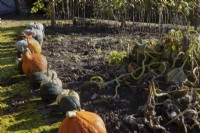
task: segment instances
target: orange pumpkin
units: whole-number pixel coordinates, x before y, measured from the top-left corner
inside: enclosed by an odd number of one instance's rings
[[[23,62],[22,67],[23,73],[28,77],[32,75],[32,73],[37,72],[43,72],[47,71],[47,62],[46,57],[40,54],[35,54],[34,52],[32,55],[30,51],[27,47],[26,50],[23,51],[22,58]]]
[[[59,128],[59,129],[58,133],[107,133],[107,131],[104,123],[101,117],[98,115],[94,113],[86,111],[80,111],[78,112],[71,111],[67,112],[70,114],[70,113],[74,114],[72,116],[70,115],[66,118],[64,119]]]
[[[27,36],[28,47],[32,53],[36,53],[41,54],[42,50],[42,49],[38,41],[33,38],[30,38]]]

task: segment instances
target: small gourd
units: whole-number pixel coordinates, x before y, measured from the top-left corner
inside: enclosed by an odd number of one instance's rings
[[[36,72],[32,74],[30,78],[30,83],[33,89],[37,89],[40,88],[40,85],[43,79],[47,78],[46,74],[43,72]]]
[[[55,77],[53,72],[52,77],[48,77],[42,80],[41,85],[41,86],[45,84],[50,82],[53,83],[57,84],[58,86],[62,87],[62,82],[57,76]]]
[[[80,111],[81,109],[80,99],[78,93],[72,90],[66,89],[68,90],[64,90],[57,96],[56,101],[59,106],[61,111],[65,113],[68,111],[72,111],[75,110]]]
[[[19,40],[21,41],[17,41],[15,45],[15,48],[20,52],[22,52],[22,49],[27,47],[28,45],[27,41],[25,40]]]
[[[43,101],[48,103],[53,102],[55,101],[59,93],[60,94],[62,92],[62,88],[56,84],[50,82],[48,83],[47,83],[41,86],[40,89],[40,95]]]
[[[104,123],[101,117],[98,115],[92,112],[86,111],[77,111],[79,112],[74,111],[70,111],[66,113],[66,116],[68,116],[64,119],[59,128],[58,133],[107,133],[107,131]]]

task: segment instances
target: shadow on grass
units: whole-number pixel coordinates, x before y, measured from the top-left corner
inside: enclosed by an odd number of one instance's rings
[[[0,86],[4,87],[12,85],[16,83],[18,83],[19,80],[20,82],[20,80],[25,78],[23,74],[22,76],[22,73],[18,70],[17,69],[15,65],[9,64],[11,65],[6,65],[0,69]],[[21,76],[23,77],[20,77]]]
[[[46,107],[44,103],[39,99],[40,100],[35,99],[37,100],[29,101],[29,103],[27,104],[25,104],[20,107],[18,107],[17,111],[14,113],[18,115],[15,116],[16,123],[15,123],[7,128],[7,131],[9,131],[13,132],[22,130],[22,132],[25,130],[31,131],[36,130],[38,131],[36,132],[41,132],[56,133],[58,130],[58,126],[51,126],[57,123],[62,121],[64,118],[65,117],[64,114],[61,114],[57,106]],[[50,128],[48,129],[43,127],[48,126]],[[39,116],[38,111],[39,109],[40,114]],[[37,131],[33,131],[35,132]]]
[[[11,41],[9,42],[0,42],[0,47],[1,49],[14,48],[13,46],[15,45],[11,45],[15,42]]]
[[[25,77],[21,75],[22,76],[15,76],[14,80],[10,78],[10,82],[8,82],[9,86],[8,86],[6,91],[5,92],[1,92],[0,95],[4,100],[1,102],[7,103],[9,106],[0,111],[0,116],[1,114],[5,115],[3,120],[7,117],[7,119],[14,119],[13,121],[9,122],[10,127],[9,125],[6,131],[11,132],[42,132],[55,133],[58,131],[58,127],[61,121],[65,118],[65,114],[61,113],[57,105],[51,106],[46,106],[49,105],[40,100],[39,90],[35,96],[33,97],[30,89],[31,89],[29,82]],[[26,102],[22,104],[17,104],[24,100],[26,100]],[[15,79],[15,84],[9,83],[14,81]],[[32,91],[33,92],[35,92],[35,90]]]
[[[0,58],[0,66],[2,66],[10,64],[14,64],[15,66],[15,59],[17,59],[13,56],[9,56],[11,57]]]
[[[18,37],[19,36],[20,36],[22,31],[27,27],[23,26],[11,26],[9,27],[0,27],[0,30],[3,37],[12,38],[16,41],[18,40]],[[4,34],[5,31],[7,34]],[[9,33],[10,30],[11,33]],[[17,36],[15,35],[19,35]],[[13,43],[12,41],[11,43]]]
[[[13,58],[16,54],[17,56],[17,51],[3,51],[5,52],[1,52],[0,57],[1,58],[5,58],[13,56]]]
[[[3,20],[1,21],[6,20],[17,20],[15,21],[21,20],[19,21],[26,20],[48,20],[47,17],[43,16],[45,15],[39,14],[23,14],[12,13],[8,14],[2,14],[4,15],[0,14],[0,18]]]
[[[15,48],[15,43],[13,42],[0,42],[0,49],[3,50]]]

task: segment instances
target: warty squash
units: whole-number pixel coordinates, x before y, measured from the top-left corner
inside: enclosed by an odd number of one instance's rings
[[[66,113],[66,117],[67,116],[63,121],[60,126],[59,129],[58,133],[107,133],[107,131],[104,123],[101,117],[98,115],[92,112],[84,111],[77,111],[79,112],[74,111],[70,111]]]
[[[49,69],[49,67],[48,65],[47,71],[44,73],[48,76],[46,77],[52,77],[54,73],[54,78],[57,78],[57,74],[55,70],[53,70]]]
[[[75,96],[79,101],[80,99],[79,94],[73,90],[67,89],[65,89],[58,95],[56,101],[58,105],[60,101],[63,96]]]
[[[56,101],[59,106],[61,111],[65,113],[68,111],[72,111],[75,110],[80,111],[81,109],[80,99],[78,93],[72,90],[67,89],[65,90],[64,90],[57,96]]]
[[[26,40],[20,40],[16,42],[15,47],[19,52],[22,52],[22,49],[27,47],[28,45],[28,44]]]
[[[30,77],[32,73],[37,72],[43,72],[47,71],[47,62],[46,57],[40,54],[34,54],[36,53],[31,54],[30,50],[27,48],[26,48],[23,53],[22,56],[23,63],[22,64],[22,69],[24,74],[28,77]]]
[[[27,27],[29,29],[37,29],[43,31],[44,31],[44,27],[42,23],[36,23],[32,22],[28,24]]]
[[[57,77],[58,76],[54,77],[54,73],[53,72],[52,77],[48,77],[43,79],[41,83],[41,86],[45,84],[50,82],[53,83],[57,84],[58,86],[62,87],[62,81]]]

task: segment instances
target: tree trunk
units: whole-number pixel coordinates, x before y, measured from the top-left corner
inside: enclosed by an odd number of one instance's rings
[[[55,11],[55,0],[52,0],[51,3],[51,17],[50,15],[51,19],[50,17],[51,21],[51,26],[53,26],[53,28],[56,24]]]
[[[64,1],[62,0],[62,8],[63,18],[65,21],[66,17],[65,6],[65,5]]]
[[[69,3],[70,5],[69,0],[66,0],[67,12],[67,19],[70,19],[70,10],[69,7],[70,9]]]
[[[159,7],[159,31],[160,35],[162,31],[162,27],[163,13],[163,8],[161,7]]]

